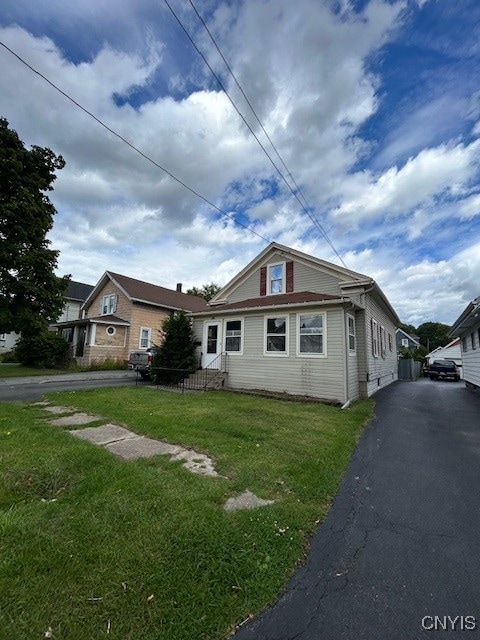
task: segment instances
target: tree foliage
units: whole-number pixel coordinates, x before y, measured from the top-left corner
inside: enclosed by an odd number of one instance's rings
[[[29,335],[22,335],[15,345],[15,355],[20,363],[27,366],[31,366],[53,368],[64,364],[69,346],[68,342],[60,335],[45,329]]]
[[[221,287],[213,282],[209,284],[206,284],[199,288],[197,287],[192,287],[185,292],[190,295],[193,295],[204,298],[207,302],[215,296],[221,288]]]
[[[58,252],[49,248],[50,241],[45,238],[53,225],[53,217],[56,211],[45,192],[52,191],[52,184],[56,177],[55,171],[63,168],[65,163],[61,156],[56,156],[50,149],[34,146],[27,150],[16,132],[10,129],[6,118],[0,118],[0,333],[15,331],[24,335],[36,333],[59,316],[64,304],[64,293],[68,285],[69,275],[59,279],[54,273],[57,263]]]
[[[417,330],[417,335],[419,336],[421,344],[430,352],[439,347],[447,345],[452,339],[447,335],[451,328],[449,325],[444,324],[437,322],[426,322],[419,326]]]
[[[194,337],[191,322],[184,311],[180,311],[175,313],[166,319],[162,325],[163,337],[163,341],[157,350],[154,360],[154,368],[185,370],[189,370],[193,371],[196,367],[195,348]],[[159,371],[155,371],[154,376],[158,382],[177,382],[186,377],[186,373],[183,375],[178,375],[173,372]]]

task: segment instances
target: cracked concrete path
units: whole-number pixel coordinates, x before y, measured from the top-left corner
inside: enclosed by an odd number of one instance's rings
[[[361,437],[330,513],[313,538],[307,560],[292,578],[285,592],[273,606],[241,627],[234,636],[235,640],[410,640],[445,637],[445,630],[431,628],[435,617],[474,617],[478,630],[469,634],[461,628],[462,620],[458,618],[454,631],[450,625],[449,637],[478,637],[480,624],[480,512],[478,499],[480,483],[480,397],[465,389],[462,383],[422,380],[415,382],[398,382],[376,393],[375,417]]]

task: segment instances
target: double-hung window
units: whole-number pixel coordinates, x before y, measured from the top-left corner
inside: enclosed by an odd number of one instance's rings
[[[151,345],[151,328],[140,327],[140,331],[139,348],[144,349],[148,349]]]
[[[348,343],[349,353],[353,355],[356,351],[356,336],[355,319],[352,315],[347,315],[348,325]]]
[[[266,342],[265,349],[267,354],[288,355],[288,320],[287,316],[280,316],[276,317],[269,317],[265,319],[265,326]]]
[[[378,324],[376,320],[372,318],[371,323],[371,327],[372,349],[372,353],[374,357],[378,357],[379,353],[378,336]]]
[[[101,312],[102,315],[109,315],[115,313],[117,304],[117,297],[114,293],[110,295],[107,295],[102,297]]]
[[[326,340],[325,332],[326,328],[325,313],[317,313],[315,314],[303,314],[297,316],[298,328],[297,342],[298,346],[298,355],[322,356],[326,355]]]
[[[242,353],[242,320],[228,320],[225,324],[225,351],[231,353]]]
[[[282,294],[285,290],[285,266],[284,262],[279,264],[273,264],[268,266],[268,294]]]

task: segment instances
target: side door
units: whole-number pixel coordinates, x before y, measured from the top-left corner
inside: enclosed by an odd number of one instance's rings
[[[204,329],[203,346],[202,350],[203,354],[202,363],[203,368],[210,366],[220,354],[222,351],[222,323],[219,321],[210,321],[204,323]],[[219,362],[217,366],[221,366]]]

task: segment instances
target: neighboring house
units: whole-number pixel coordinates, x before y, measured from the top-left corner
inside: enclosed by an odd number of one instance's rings
[[[402,347],[410,349],[418,349],[420,346],[420,342],[418,336],[414,336],[409,334],[400,328],[396,328],[396,340],[397,350]]]
[[[204,367],[219,367],[222,351],[227,354],[228,387],[234,389],[264,390],[336,401],[342,404],[360,397],[366,397],[397,379],[397,353],[394,335],[400,320],[374,279],[273,242],[236,276],[210,301],[208,310],[193,314],[195,335],[202,344],[202,363]]]
[[[459,368],[460,376],[463,377],[462,355],[459,338],[455,338],[444,347],[438,347],[427,355],[425,357],[429,364],[436,360],[446,359],[447,360],[453,360]]]
[[[81,317],[81,306],[93,289],[94,286],[74,281],[70,281],[67,289],[65,295],[66,300],[64,308],[60,317],[58,318],[57,323],[68,320],[75,320]],[[0,334],[0,353],[12,351],[15,345],[16,341],[20,338],[20,334],[11,333]],[[56,322],[55,325],[51,325],[49,329],[56,330]]]
[[[449,333],[450,337],[458,337],[460,340],[462,360],[462,373],[468,387],[480,390],[480,296],[471,302],[459,317],[454,323]]]
[[[13,351],[14,348],[17,341],[21,335],[13,332],[9,333],[0,333],[0,354],[9,352]]]
[[[82,315],[81,319],[56,324],[57,330],[71,342],[72,354],[78,364],[87,365],[94,361],[103,361],[107,359],[122,360],[126,361],[131,350],[146,349],[161,341],[161,327],[165,318],[175,311],[184,310],[190,312],[206,309],[206,302],[201,298],[182,293],[180,283],[175,291],[159,286],[107,271],[100,279],[82,306]]]
[[[66,293],[65,292],[66,303],[62,312],[61,316],[57,319],[57,323],[67,321],[81,319],[81,309],[82,305],[88,297],[94,288],[94,286],[75,281],[70,281]]]

